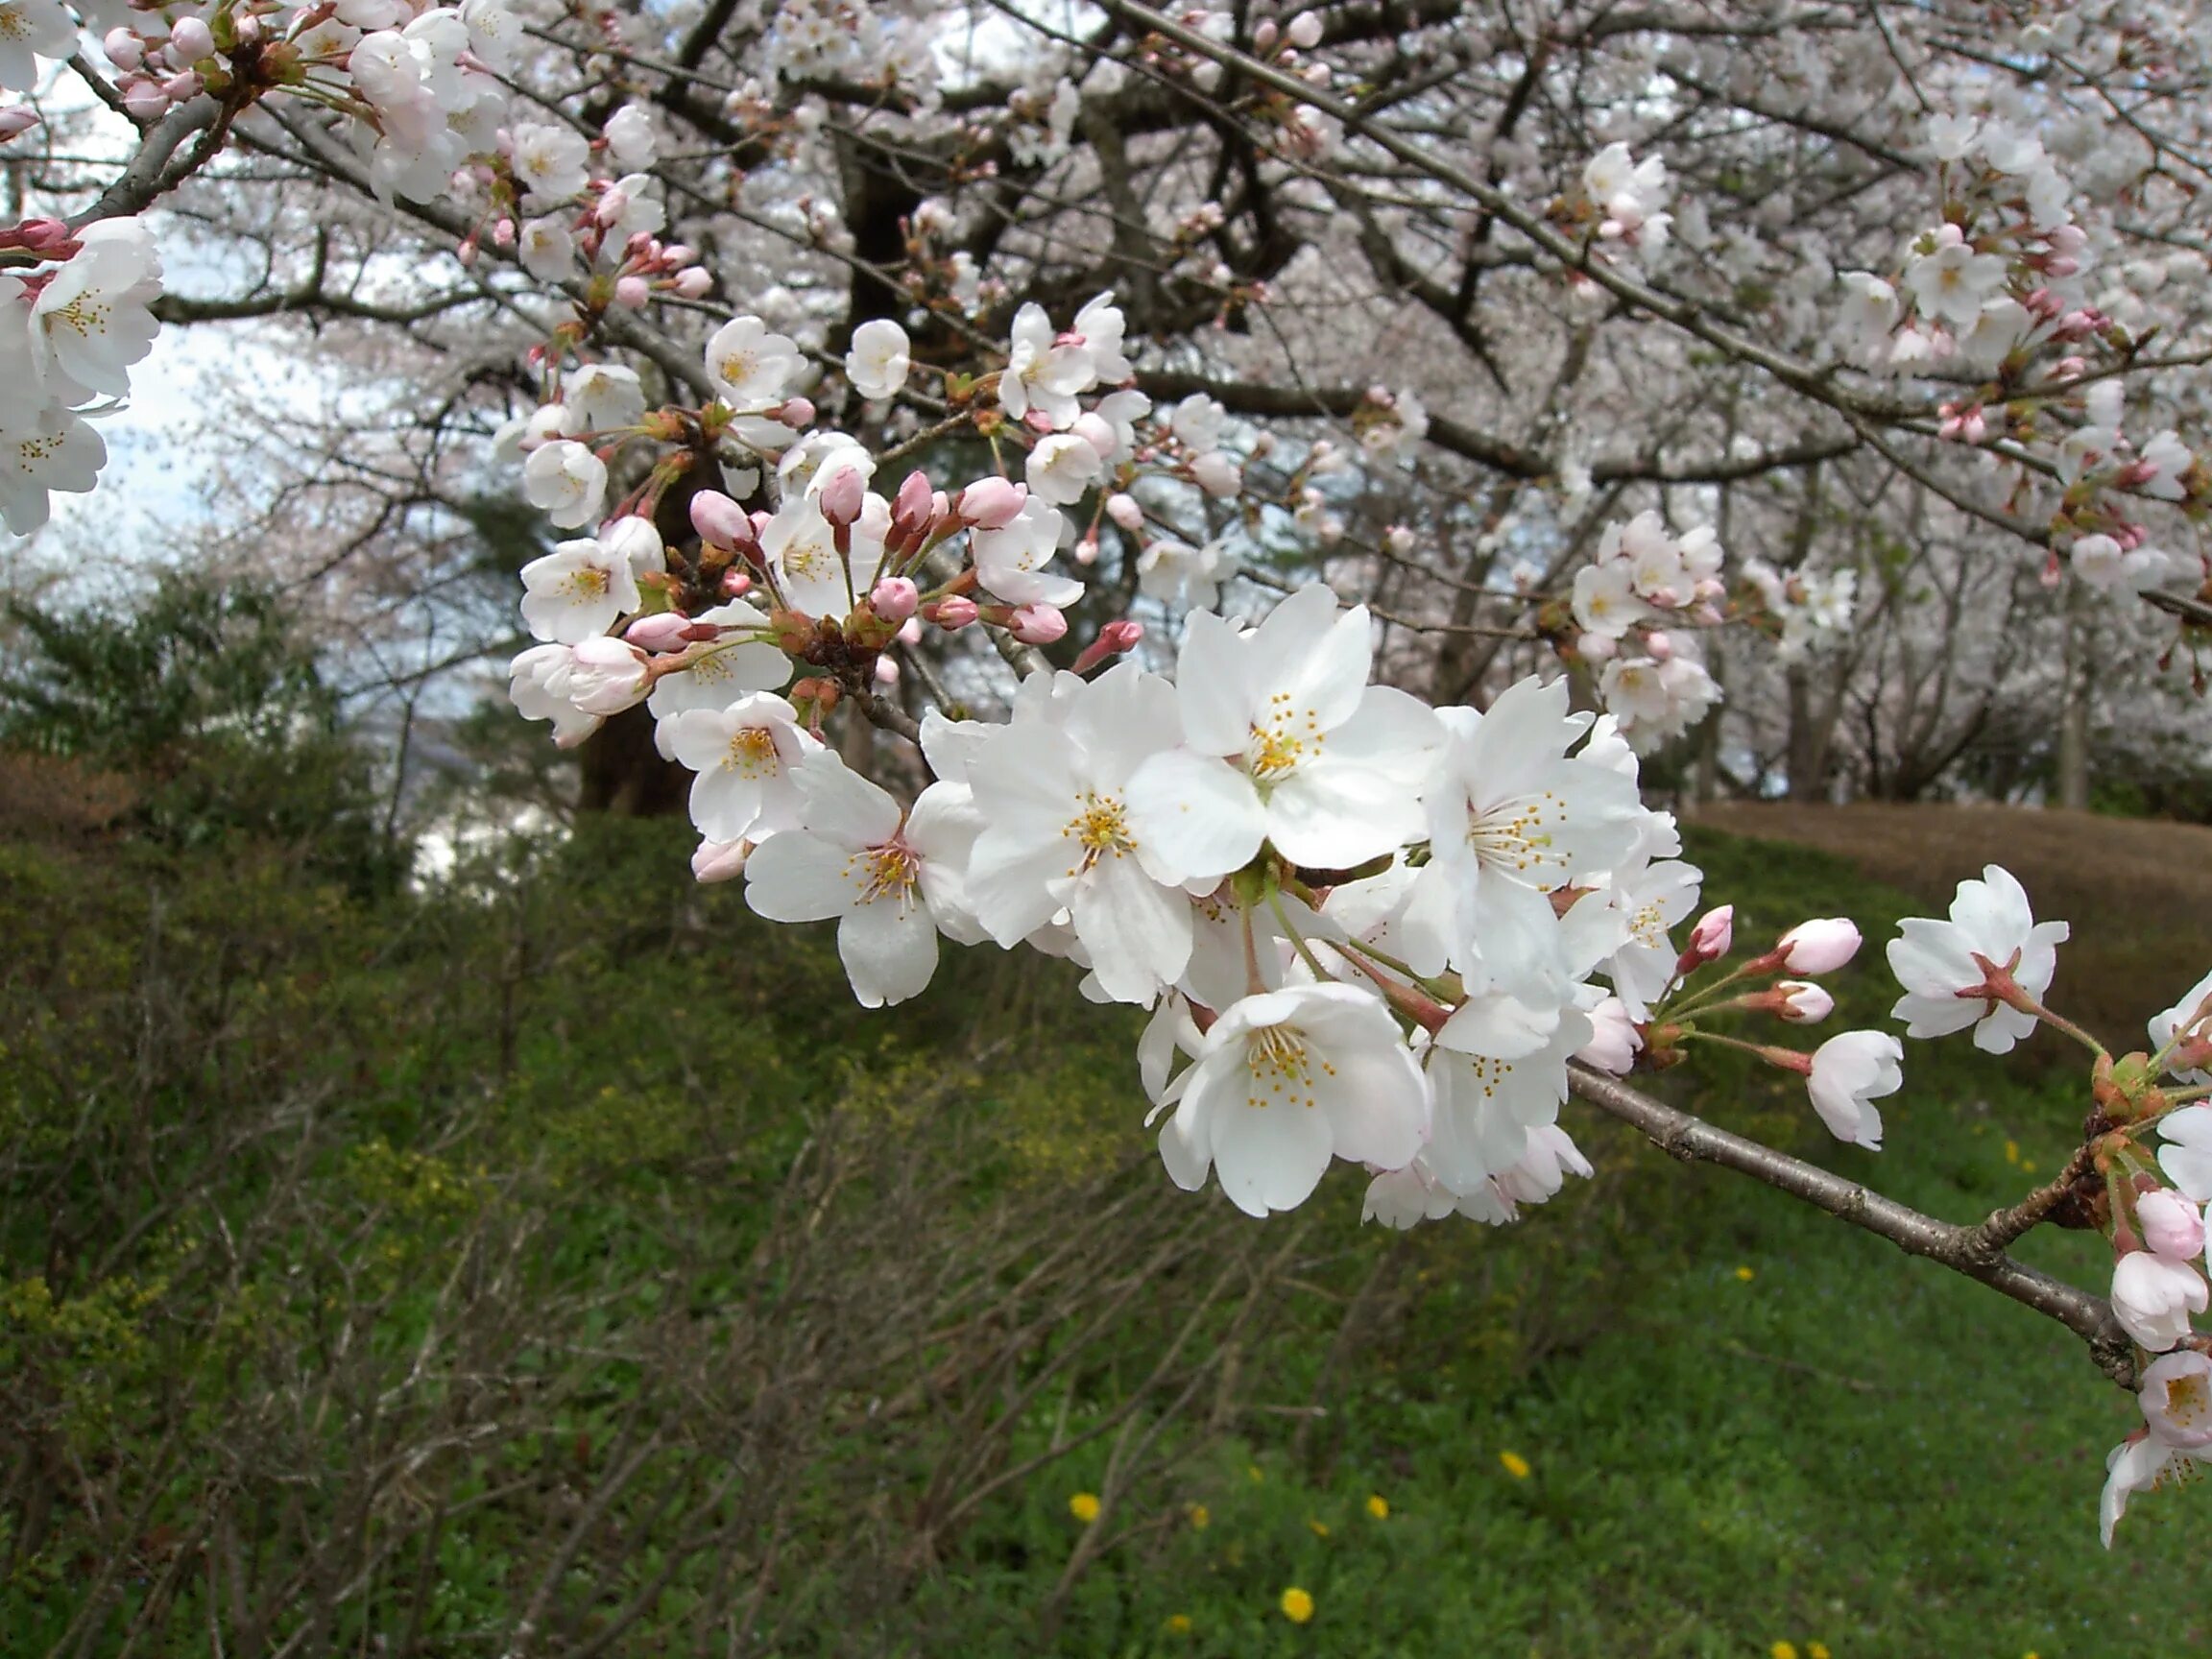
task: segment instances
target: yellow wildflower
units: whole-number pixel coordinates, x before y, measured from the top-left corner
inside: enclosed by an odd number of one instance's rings
[[[1824,1644],[1815,1641],[1808,1643],[1806,1650],[1807,1659],[1832,1659],[1830,1651]]]
[[[1531,1466],[1527,1460],[1513,1451],[1504,1451],[1500,1454],[1499,1460],[1503,1469],[1515,1479],[1527,1479],[1531,1472]]]
[[[1735,1275],[1740,1281],[1747,1283],[1753,1280],[1755,1276],[1755,1271],[1750,1265],[1739,1265],[1735,1270]]]
[[[1190,1634],[1193,1626],[1191,1619],[1186,1614],[1177,1613],[1168,1617],[1165,1623],[1168,1633],[1179,1636]]]
[[[1250,1479],[1256,1483],[1262,1482],[1265,1478],[1262,1470],[1257,1464],[1248,1466],[1247,1472]]]
[[[1190,1524],[1193,1529],[1205,1529],[1210,1524],[1211,1517],[1209,1508],[1201,1503],[1194,1503],[1188,1506],[1187,1513]]]
[[[1317,1538],[1327,1538],[1330,1534],[1330,1529],[1326,1524],[1316,1519],[1310,1518],[1308,1526]]]
[[[1087,1525],[1094,1521],[1101,1511],[1101,1503],[1097,1496],[1089,1492],[1078,1492],[1069,1498],[1068,1506],[1070,1514],[1077,1520]]]
[[[2020,1151],[2017,1140],[2008,1139],[2004,1144],[2004,1154],[2008,1164],[2018,1164],[2020,1157]]]
[[[1312,1618],[1315,1606],[1313,1598],[1302,1588],[1290,1587],[1283,1592],[1280,1601],[1280,1608],[1285,1617],[1294,1623],[1304,1624]]]
[[[1390,1512],[1388,1502],[1379,1495],[1371,1495],[1366,1501],[1365,1507],[1368,1514],[1376,1520],[1382,1520],[1387,1518]]]
[[[1777,1641],[1770,1646],[1770,1659],[1798,1659],[1797,1648],[1789,1641]]]

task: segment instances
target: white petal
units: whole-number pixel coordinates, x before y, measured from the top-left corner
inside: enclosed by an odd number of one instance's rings
[[[1179,881],[1217,877],[1243,866],[1258,851],[1266,831],[1267,816],[1250,778],[1227,763],[1184,749],[1153,756],[1132,775],[1124,797],[1129,824],[1154,864],[1171,870]]]
[[[790,923],[821,920],[845,914],[856,902],[862,887],[851,872],[851,854],[801,830],[774,834],[757,848],[746,864],[748,906],[767,920]]]
[[[845,916],[838,928],[839,953],[859,1002],[866,1008],[900,1002],[920,994],[931,980],[939,955],[938,933],[925,906],[885,897],[859,905]],[[778,836],[765,843],[754,859],[773,848],[789,837]]]

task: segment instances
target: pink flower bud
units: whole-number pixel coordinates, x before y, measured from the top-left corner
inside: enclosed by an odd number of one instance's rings
[[[123,101],[127,114],[136,121],[146,122],[157,119],[169,108],[169,99],[159,85],[150,81],[142,81],[132,85],[124,91]]]
[[[2204,1252],[2205,1242],[2203,1211],[2177,1192],[2164,1188],[2140,1195],[2136,1207],[2137,1220],[2145,1244],[2157,1255],[2178,1261],[2191,1261]]]
[[[1691,969],[1719,959],[1726,954],[1732,946],[1733,932],[1733,905],[1723,905],[1709,911],[1698,919],[1692,931],[1689,946],[1682,954],[1677,971],[1685,973]]]
[[[1575,654],[1586,661],[1595,662],[1608,661],[1618,655],[1619,641],[1613,637],[1596,633],[1583,633],[1577,638],[1575,646]]]
[[[1064,613],[1056,608],[1041,604],[1032,604],[1016,609],[1011,619],[1011,632],[1016,639],[1025,644],[1041,646],[1054,642],[1067,635],[1068,625]]]
[[[1782,965],[1793,973],[1815,974],[1832,972],[1851,962],[1863,940],[1855,924],[1843,917],[1806,921],[1783,934],[1775,949],[1782,958]]]
[[[696,880],[704,885],[735,879],[742,873],[753,845],[749,842],[740,840],[733,842],[703,842],[692,856],[691,867]]]
[[[711,287],[711,276],[705,268],[693,265],[679,271],[674,280],[674,288],[677,294],[685,299],[694,300],[703,298]]]
[[[816,416],[816,407],[809,398],[795,397],[788,399],[779,408],[771,412],[771,418],[782,424],[795,428],[803,428],[812,424]]]
[[[1105,502],[1105,510],[1109,518],[1123,531],[1134,534],[1141,529],[1143,519],[1142,508],[1131,495],[1121,492],[1116,492],[1108,496]]]
[[[1832,1013],[1835,1005],[1833,997],[1823,988],[1811,982],[1784,980],[1773,988],[1778,1000],[1774,1011],[1783,1021],[1805,1023],[1819,1022]]]
[[[628,192],[619,185],[611,185],[602,193],[594,209],[593,218],[600,226],[613,228],[626,210],[630,201]]]
[[[638,617],[623,632],[626,639],[649,652],[660,653],[679,649],[686,642],[692,624],[688,617],[678,612],[666,612]]]
[[[1095,638],[1080,654],[1073,667],[1075,673],[1084,674],[1107,660],[1133,648],[1142,637],[1142,624],[1131,619],[1119,619],[1104,625]]]
[[[894,687],[898,684],[901,674],[900,664],[895,659],[888,656],[880,656],[876,659],[873,671],[875,679],[878,685],[886,688]]]
[[[901,642],[910,645],[919,644],[923,637],[923,619],[919,615],[908,618],[900,628],[896,637]]]
[[[1087,566],[1094,565],[1099,556],[1100,548],[1099,540],[1094,530],[1088,530],[1078,541],[1071,555],[1078,565]]]
[[[817,498],[817,505],[824,517],[833,526],[848,527],[857,520],[865,505],[865,483],[859,471],[853,467],[839,466],[822,488]]]
[[[175,24],[171,31],[168,50],[172,60],[183,66],[194,63],[212,55],[215,49],[214,37],[207,24],[200,19],[188,17]]]
[[[724,572],[720,585],[720,591],[724,596],[733,598],[740,597],[751,590],[754,579],[742,569],[732,568]]]
[[[1662,631],[1652,631],[1646,636],[1645,641],[1646,649],[1653,660],[1663,662],[1670,661],[1675,652],[1670,636]]]
[[[613,298],[615,304],[626,309],[641,309],[650,301],[651,288],[646,278],[636,276],[625,276],[616,280]]]
[[[128,28],[118,27],[109,31],[103,36],[102,45],[105,56],[118,68],[125,71],[137,69],[144,60],[144,47],[139,37]]]
[[[670,267],[689,266],[697,257],[697,249],[688,244],[678,243],[666,245],[661,252],[661,259]]]
[[[2055,228],[2047,233],[2046,240],[2055,252],[2064,254],[2079,254],[2086,246],[2087,236],[2078,225],[2066,224]]]
[[[1291,45],[1301,50],[1310,50],[1321,41],[1323,31],[1322,19],[1314,12],[1302,12],[1291,19],[1286,32],[1286,37]]]
[[[1002,528],[1020,515],[1026,497],[1026,487],[996,476],[973,482],[958,493],[955,503],[961,520],[972,527],[994,530]]]
[[[200,95],[204,84],[198,73],[192,70],[185,70],[170,78],[162,84],[163,96],[175,104],[185,103]]]
[[[263,38],[264,28],[259,14],[243,12],[233,12],[232,23],[234,37],[242,44],[258,42]]]
[[[718,491],[703,490],[692,496],[688,505],[688,514],[693,527],[705,541],[721,546],[733,547],[752,546],[757,541],[752,520],[733,498]]]
[[[517,235],[517,228],[514,220],[510,217],[501,217],[495,221],[493,227],[492,238],[494,246],[504,249],[513,246]]]
[[[974,601],[964,596],[956,595],[937,603],[930,611],[927,618],[947,632],[956,631],[974,622],[980,611]]]
[[[914,615],[919,604],[919,590],[915,583],[906,577],[884,577],[874,586],[869,596],[870,607],[879,618],[894,625],[902,624]]]
[[[1272,52],[1279,37],[1279,30],[1272,19],[1264,19],[1256,26],[1253,35],[1253,51],[1263,59]]]
[[[0,109],[0,141],[5,141],[15,137],[38,124],[40,118],[36,110],[22,105]]]
[[[456,250],[456,258],[466,267],[472,267],[479,257],[479,244],[476,238],[472,235],[461,243]]]
[[[907,541],[918,541],[928,533],[934,520],[934,493],[927,475],[919,469],[907,475],[896,494],[893,504],[892,522],[895,530]]]

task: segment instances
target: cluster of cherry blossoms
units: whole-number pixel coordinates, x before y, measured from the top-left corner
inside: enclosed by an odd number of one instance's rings
[[[56,220],[32,221],[0,233],[0,251],[36,263],[12,263],[0,277],[0,514],[11,533],[26,534],[48,521],[51,492],[88,493],[106,460],[106,445],[88,420],[129,396],[129,369],[149,351],[158,327],[150,306],[159,294],[159,263],[150,236],[136,219],[97,220],[75,231]]]
[[[1986,383],[1939,404],[1936,435],[2036,470],[2060,486],[2045,579],[2055,585],[2065,567],[2095,589],[2139,591],[2176,580],[2192,589],[2212,573],[2200,555],[2174,555],[2154,545],[2141,511],[2147,501],[2200,507],[2212,494],[2212,479],[2172,428],[2129,437],[2123,429],[2124,386],[2108,370],[2128,360],[2139,344],[2120,323],[2083,298],[2081,280],[2096,252],[2072,212],[2070,185],[2029,125],[1948,113],[1930,120],[1927,136],[1944,200],[1939,223],[1909,239],[1889,276],[1857,270],[1841,274],[1847,292],[1839,323],[1851,358],[1885,373],[1984,375]]]
[[[1647,752],[1697,724],[1721,692],[1697,654],[1691,629],[1720,624],[1722,550],[1712,528],[1700,525],[1676,539],[1656,511],[1644,511],[1625,523],[1606,526],[1595,561],[1576,573],[1570,605],[1576,627],[1575,654],[1598,668],[1599,689],[1623,736],[1640,752]]]
[[[1570,223],[1592,233],[1600,243],[1617,243],[1634,250],[1645,266],[1656,265],[1667,249],[1673,218],[1666,209],[1673,189],[1664,160],[1651,155],[1637,162],[1627,143],[1616,142],[1605,146],[1585,164],[1578,181],[1578,191],[1560,205],[1559,212]]]
[[[2006,1054],[2045,1022],[2092,1052],[2094,1106],[2083,1146],[2052,1185],[2028,1202],[2039,1214],[2071,1206],[2070,1225],[2096,1225],[2112,1240],[2116,1258],[2109,1296],[2112,1313],[2141,1357],[2134,1370],[2144,1427],[2110,1454],[2100,1525],[2107,1547],[2131,1494],[2181,1479],[2212,1455],[2212,1335],[2193,1330],[2192,1318],[2207,1311],[2205,1207],[2212,1195],[2212,974],[2148,1022],[2149,1048],[2118,1057],[2044,1005],[2068,925],[2034,921],[2027,895],[2009,872],[1991,864],[1980,879],[1960,882],[1946,920],[1908,919],[1888,950],[1889,964],[1907,992],[1893,1010],[1914,1039],[1970,1031],[1977,1048]]]

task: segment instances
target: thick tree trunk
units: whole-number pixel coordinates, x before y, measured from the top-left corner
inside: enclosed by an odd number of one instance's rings
[[[654,741],[655,720],[641,704],[613,716],[577,751],[581,768],[579,809],[639,818],[685,811],[690,776],[684,767],[661,758]]]

